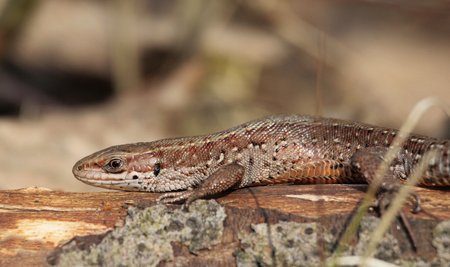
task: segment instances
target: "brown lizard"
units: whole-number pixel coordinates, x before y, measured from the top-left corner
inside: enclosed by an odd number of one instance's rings
[[[249,122],[227,130],[207,135],[166,139],[156,141],[112,146],[79,160],[72,169],[76,178],[87,184],[106,188],[131,191],[167,192],[159,198],[164,204],[184,201],[188,204],[196,199],[215,195],[230,189],[252,186],[286,183],[313,184],[324,183],[370,183],[378,166],[398,131],[393,129],[383,128],[356,122],[307,116],[288,115],[284,116],[272,116]],[[438,152],[438,156],[428,164],[428,168],[418,184],[422,186],[450,186],[450,140],[443,140],[417,135],[410,135],[390,167],[381,184],[382,189],[391,189],[404,182],[425,152],[435,148]]]

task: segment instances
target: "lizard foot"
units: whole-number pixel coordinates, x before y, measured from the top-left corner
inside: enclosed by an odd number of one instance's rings
[[[378,208],[380,215],[384,213],[389,207],[391,202],[392,203],[395,199],[395,197],[400,188],[400,185],[394,185],[396,186],[391,186],[387,188],[385,187],[378,193],[376,201],[374,206]],[[410,211],[415,214],[421,211],[422,210],[421,205],[421,200],[419,195],[414,192],[412,192],[409,197],[409,200],[412,207]]]
[[[184,191],[180,192],[174,192],[166,193],[160,196],[157,200],[157,202],[167,204],[172,204],[181,202],[189,198],[193,192],[191,191]]]
[[[377,199],[375,205],[377,207],[380,218],[389,207],[390,204],[395,198],[396,193],[398,192],[399,186],[394,186],[382,191],[378,194]],[[404,212],[400,210],[399,215],[400,223],[403,225],[406,231],[407,235],[410,240],[413,249],[417,252],[417,241],[415,236],[413,233],[411,225]],[[412,203],[412,207],[411,212],[413,213],[417,213],[421,210],[420,203],[420,197],[415,193],[410,194],[410,199]]]

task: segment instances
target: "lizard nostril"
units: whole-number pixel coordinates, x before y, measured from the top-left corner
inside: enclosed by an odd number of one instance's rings
[[[82,165],[78,165],[76,169],[79,171],[81,171],[83,169]]]

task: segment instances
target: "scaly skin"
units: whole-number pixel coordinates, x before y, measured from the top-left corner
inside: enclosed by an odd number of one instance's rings
[[[72,169],[76,178],[88,184],[106,188],[130,191],[169,192],[161,197],[164,202],[171,203],[185,200],[189,203],[198,198],[217,194],[232,188],[272,184],[291,183],[309,184],[314,183],[370,183],[375,169],[382,160],[398,131],[350,121],[307,116],[289,115],[285,116],[272,116],[249,122],[221,132],[200,136],[166,139],[152,142],[129,144],[114,146],[97,152],[78,161]],[[438,157],[430,163],[419,184],[423,186],[450,186],[450,140],[442,140],[416,135],[410,135],[385,177],[387,183],[399,184],[404,181],[425,152],[433,148],[438,150]]]

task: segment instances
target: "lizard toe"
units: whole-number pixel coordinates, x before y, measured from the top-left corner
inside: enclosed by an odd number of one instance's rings
[[[188,199],[192,192],[186,191],[182,191],[184,192],[174,192],[166,193],[160,196],[157,200],[157,202],[167,204],[172,204],[180,202],[185,200]]]

